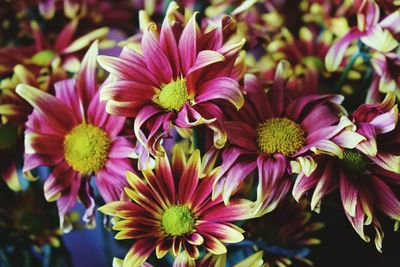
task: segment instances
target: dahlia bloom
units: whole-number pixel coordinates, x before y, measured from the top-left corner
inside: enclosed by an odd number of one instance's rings
[[[182,249],[193,259],[199,258],[198,246],[203,245],[207,251],[216,254],[223,254],[227,252],[226,248],[223,243],[234,243],[239,242],[243,239],[242,230],[231,222],[250,218],[250,213],[252,202],[242,199],[233,200],[229,206],[225,205],[220,197],[214,201],[211,200],[212,185],[219,171],[219,167],[213,168],[215,160],[214,154],[208,152],[201,161],[199,150],[195,150],[187,161],[181,147],[176,145],[173,151],[171,167],[168,157],[156,157],[156,164],[155,171],[150,169],[142,170],[143,178],[136,175],[131,172],[127,172],[127,177],[130,187],[125,187],[125,192],[129,196],[128,200],[112,202],[98,209],[103,213],[121,218],[112,228],[120,232],[114,238],[119,239],[135,239],[135,242],[125,257],[122,266],[129,267],[141,266],[155,249],[158,258],[162,258],[170,249],[176,257]]]
[[[296,199],[300,199],[304,194],[314,188],[311,201],[311,208],[319,205],[323,197],[337,188],[339,188],[341,199],[345,213],[355,230],[367,243],[370,239],[364,232],[364,225],[372,225],[376,232],[375,241],[376,248],[381,252],[383,232],[377,216],[380,212],[400,222],[400,200],[398,195],[393,191],[392,186],[400,184],[400,156],[397,151],[400,146],[400,127],[398,121],[398,111],[393,94],[388,94],[384,101],[378,104],[363,104],[353,114],[353,120],[357,128],[357,132],[366,138],[353,149],[343,149],[343,158],[321,156],[316,159],[317,163],[325,166],[325,169],[318,169],[310,174],[300,173],[293,188],[293,194]]]
[[[230,118],[224,123],[230,145],[224,151],[222,155],[221,175],[214,185],[214,197],[221,194],[226,204],[228,204],[230,195],[237,189],[239,184],[254,170],[258,170],[259,181],[257,191],[258,212],[265,213],[274,209],[281,198],[286,195],[292,184],[292,173],[297,172],[301,169],[308,174],[318,167],[311,156],[318,154],[344,156],[340,147],[353,148],[364,138],[358,134],[353,132],[353,124],[344,116],[345,112],[340,104],[343,100],[343,96],[333,95],[312,95],[290,100],[285,92],[284,79],[288,62],[282,62],[278,67],[274,85],[266,94],[262,85],[255,76],[247,75],[244,82],[244,90],[246,94],[246,105],[238,112],[229,112]]]
[[[382,53],[387,53],[392,51],[399,46],[399,42],[395,37],[400,31],[400,9],[392,13],[379,22],[380,16],[380,10],[378,4],[376,4],[375,0],[357,0],[354,7],[358,8],[357,17],[358,26],[350,29],[347,34],[340,38],[329,50],[326,57],[326,66],[328,71],[333,71],[337,69],[342,61],[346,51],[350,44],[359,39],[366,46]]]
[[[23,171],[27,172],[39,166],[53,166],[54,169],[44,184],[45,197],[49,201],[57,200],[61,224],[64,224],[64,217],[74,206],[78,197],[86,207],[84,220],[89,223],[93,223],[94,205],[93,193],[90,184],[90,176],[95,175],[97,186],[101,195],[106,202],[118,200],[126,183],[124,172],[132,168],[128,156],[133,148],[127,139],[119,135],[124,126],[125,118],[121,117],[108,115],[103,104],[99,102],[98,87],[96,75],[97,42],[95,42],[88,51],[83,60],[81,69],[76,78],[61,81],[55,84],[55,97],[40,90],[24,84],[19,85],[16,90],[18,94],[32,105],[34,109],[26,124],[25,139],[25,158]]]
[[[184,26],[175,15],[178,8],[175,2],[171,2],[159,32],[155,23],[150,22],[144,32],[141,42],[142,54],[125,47],[119,57],[99,56],[98,60],[101,66],[111,74],[109,81],[101,89],[101,99],[107,101],[106,110],[111,114],[135,118],[134,131],[139,143],[154,155],[163,153],[160,144],[161,140],[169,134],[170,123],[175,126],[183,128],[192,128],[201,124],[205,124],[215,132],[214,139],[216,147],[222,147],[227,139],[221,125],[223,112],[212,100],[223,99],[229,102],[237,108],[243,106],[243,98],[237,81],[232,78],[235,60],[245,40],[230,39],[228,43],[225,37],[232,22],[226,18],[222,20],[220,26],[207,31],[199,29],[196,22],[196,12]]]

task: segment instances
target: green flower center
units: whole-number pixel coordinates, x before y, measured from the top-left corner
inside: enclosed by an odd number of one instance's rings
[[[166,234],[173,236],[180,236],[189,233],[194,229],[195,219],[193,215],[190,211],[186,206],[172,206],[167,209],[164,213],[162,219],[162,226]]]
[[[178,79],[162,86],[161,92],[158,96],[158,103],[163,109],[167,110],[172,111],[172,110],[179,111],[183,106],[189,99],[187,91],[187,85],[185,79]]]
[[[257,135],[257,143],[260,151],[269,154],[280,153],[286,156],[291,156],[300,149],[304,145],[305,141],[305,133],[299,125],[293,121],[289,119],[285,118],[272,118],[267,120],[264,122],[259,124],[256,129]]]
[[[342,163],[345,169],[350,172],[356,174],[361,174],[365,172],[369,162],[368,161],[367,157],[363,154],[356,150],[345,150],[343,154],[343,156]]]
[[[111,143],[110,139],[107,133],[101,129],[91,124],[82,123],[71,130],[64,138],[64,156],[69,165],[75,170],[83,174],[96,173],[103,167],[106,162]]]

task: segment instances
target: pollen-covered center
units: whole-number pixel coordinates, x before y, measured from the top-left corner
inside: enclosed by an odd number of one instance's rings
[[[260,151],[269,154],[280,153],[286,156],[291,156],[300,149],[304,145],[305,141],[305,133],[299,125],[293,121],[287,118],[272,118],[267,120],[264,122],[259,124],[256,129],[257,135],[257,141],[258,147]]]
[[[186,206],[172,206],[167,209],[164,213],[162,219],[162,225],[163,229],[167,235],[174,236],[180,236],[189,233],[194,229],[195,219],[193,215],[190,211]]]
[[[187,85],[185,79],[178,79],[162,86],[160,94],[158,96],[158,103],[163,109],[173,111],[171,110],[179,111],[188,100],[189,98],[187,91]]]
[[[369,162],[367,157],[363,154],[360,152],[356,150],[348,150],[348,149],[344,151],[343,156],[342,163],[345,169],[350,172],[356,174],[361,174],[365,172]]]
[[[110,139],[107,133],[101,129],[91,124],[82,123],[71,130],[64,138],[64,156],[69,165],[75,170],[83,174],[96,173],[103,167],[106,162],[111,143]]]

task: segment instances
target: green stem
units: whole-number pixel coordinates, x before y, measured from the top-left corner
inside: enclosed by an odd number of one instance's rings
[[[335,88],[335,92],[337,92],[339,93],[343,85],[347,79],[348,76],[350,71],[352,68],[355,62],[361,54],[359,51],[353,55],[348,63],[345,68],[343,72],[340,77],[339,81]]]
[[[193,137],[193,143],[194,149],[200,149],[200,145],[199,134],[198,129],[194,128],[192,129]]]

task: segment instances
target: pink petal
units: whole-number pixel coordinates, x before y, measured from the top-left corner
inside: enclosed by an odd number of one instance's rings
[[[136,240],[134,244],[130,249],[126,255],[124,259],[123,265],[124,267],[139,266],[137,267],[142,266],[142,265],[147,259],[154,250],[156,246],[156,243],[154,239],[138,239],[140,240]]]
[[[333,71],[337,70],[342,61],[344,56],[347,49],[353,41],[362,36],[362,33],[357,29],[359,28],[352,28],[349,32],[345,34],[342,38],[333,44],[329,50],[325,58],[325,63],[327,70],[332,72]]]
[[[238,188],[240,184],[251,172],[255,170],[256,166],[256,161],[249,159],[251,160],[242,161],[238,162],[227,172],[225,181],[222,194],[223,199],[225,204],[229,206],[229,201],[230,197],[233,193]]]
[[[348,177],[342,170],[340,173],[340,191],[342,203],[345,210],[349,215],[350,216],[354,217],[356,212],[356,206],[358,202],[358,190],[356,186],[352,184],[351,180],[350,182],[351,177]]]
[[[78,25],[78,20],[73,20],[65,26],[57,37],[56,42],[55,40],[54,50],[59,53],[65,49],[71,42],[74,34]]]
[[[257,144],[256,145],[257,135],[255,129],[254,129],[247,124],[243,122],[239,121],[227,121],[224,125],[227,133],[229,142],[238,146],[246,150],[248,150],[254,152],[258,152],[259,150]]]
[[[110,73],[122,80],[131,80],[136,81],[140,83],[150,84],[157,87],[161,87],[159,83],[153,74],[148,70],[146,65],[143,66],[141,63],[143,61],[138,55],[134,54],[136,56],[130,57],[130,61],[124,58],[118,58],[107,56],[98,56],[97,59],[100,66]]]
[[[132,155],[134,148],[132,143],[126,138],[120,136],[118,137],[117,137],[113,140],[112,145],[108,154],[109,159],[110,158],[115,158],[122,159],[130,157]]]
[[[49,125],[52,128],[61,134],[63,134],[67,132],[71,129],[78,123],[78,119],[72,115],[73,114],[66,104],[65,104],[59,99],[38,89],[35,88],[28,85],[21,84],[17,86],[16,91],[19,95],[32,105],[38,113]]]
[[[192,197],[196,190],[199,180],[201,169],[201,164],[200,151],[196,149],[192,154],[188,161],[186,166],[180,178],[178,192],[178,198],[180,203],[187,203],[193,201]]]
[[[71,78],[69,79],[68,79],[57,82],[54,84],[55,92],[56,97],[62,100],[70,109],[73,113],[75,117],[79,119],[79,121],[83,121],[84,116],[85,112],[83,109],[83,107],[79,97],[78,98],[77,92],[75,86],[75,79]]]
[[[167,57],[164,53],[159,44],[159,38],[156,30],[156,26],[154,23],[150,23],[147,28],[144,32],[142,39],[143,54],[149,70],[153,72],[153,73],[159,80],[161,84],[167,84],[173,80],[172,74],[173,76],[171,65]]]
[[[179,40],[178,47],[179,47],[182,72],[184,76],[187,76],[189,69],[195,64],[197,52],[197,44],[196,46],[197,40],[196,29],[197,25],[196,20],[196,13],[194,13],[188,22],[183,31]]]
[[[239,87],[239,84],[234,80],[230,78],[224,77],[219,77],[221,78],[216,78],[205,83],[201,85],[198,91],[194,102],[198,103],[218,99],[222,99],[228,101],[238,109],[240,109],[244,104],[244,99]]]
[[[95,96],[98,90],[96,69],[97,65],[98,47],[98,43],[96,40],[90,47],[86,53],[82,61],[80,70],[77,74],[76,79],[76,85],[77,89],[85,110],[88,108],[90,102]]]

